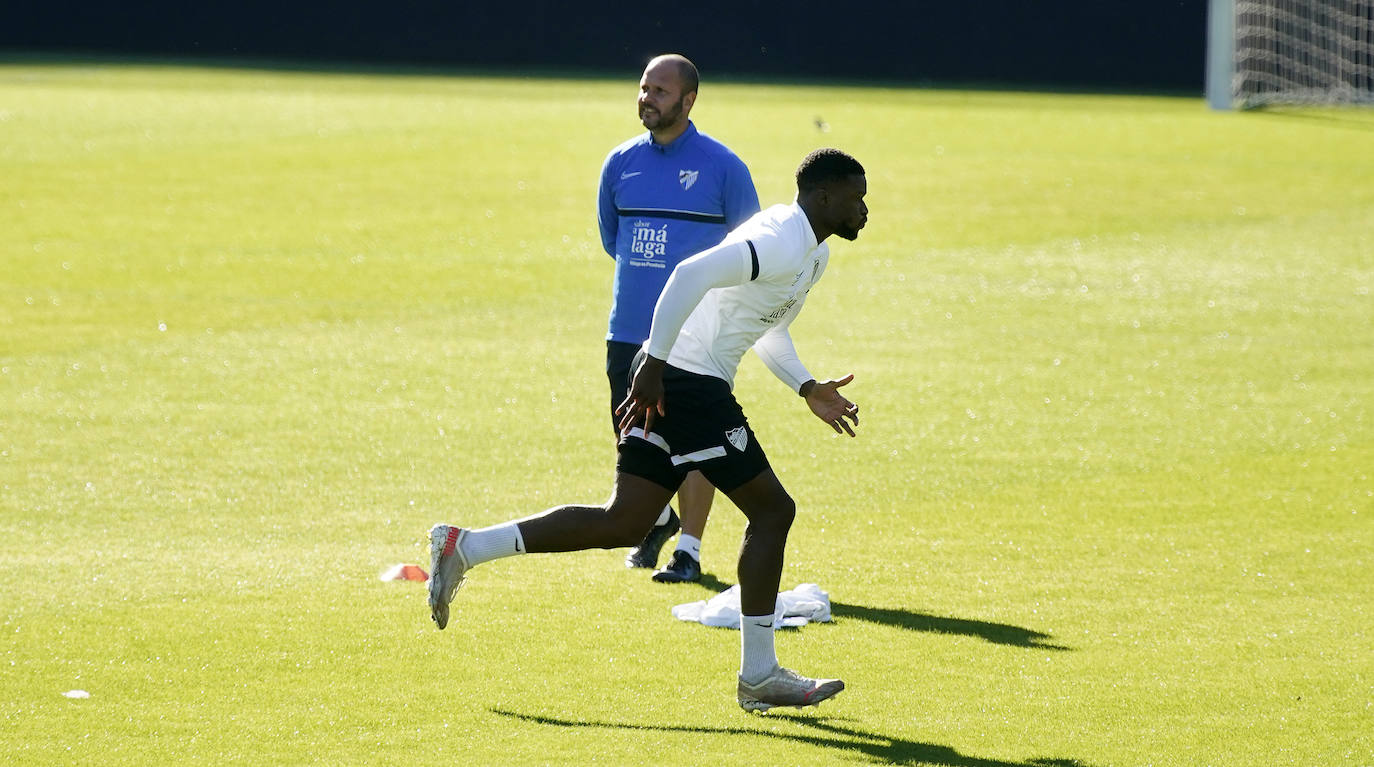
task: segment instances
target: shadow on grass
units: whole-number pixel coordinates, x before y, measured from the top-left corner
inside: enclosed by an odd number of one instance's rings
[[[867,732],[854,727],[836,723],[850,720],[822,719],[800,715],[768,713],[768,718],[793,723],[800,729],[797,733],[772,732],[744,726],[734,727],[701,727],[570,720],[541,715],[526,714],[500,709],[490,709],[494,714],[532,724],[554,727],[716,735],[751,735],[816,746],[868,757],[881,763],[899,765],[930,765],[938,767],[1089,767],[1083,763],[1070,759],[1036,759],[1012,762],[965,755],[950,747]]]
[[[696,582],[697,585],[709,590],[714,593],[722,593],[731,587],[733,584],[722,582],[712,574],[703,571],[700,580]]]
[[[832,601],[831,608],[832,616],[839,618],[851,618],[916,631],[977,637],[996,644],[1056,651],[1066,651],[1072,648],[1050,642],[1052,635],[1013,625],[939,616],[910,611],[845,604]]]
[[[832,618],[860,620],[913,631],[976,637],[995,644],[1054,651],[1067,651],[1073,648],[1051,642],[1052,635],[1019,626],[941,616],[904,610],[848,604],[831,600]],[[724,592],[730,586],[709,573],[704,573],[696,585],[716,593]]]

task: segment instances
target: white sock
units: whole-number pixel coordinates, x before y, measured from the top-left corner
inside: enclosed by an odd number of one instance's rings
[[[462,552],[469,565],[473,566],[496,559],[525,553],[525,546],[517,523],[511,522],[478,530],[468,530],[461,544]]]
[[[770,614],[762,616],[741,616],[741,663],[740,678],[748,684],[756,684],[771,674],[778,665],[774,642],[774,616]]]
[[[667,524],[670,518],[671,512],[670,506],[665,506],[660,516],[655,523],[654,526],[661,526]]]
[[[693,558],[699,562],[701,558],[701,540],[697,537],[684,533],[679,536],[675,550],[688,552]]]

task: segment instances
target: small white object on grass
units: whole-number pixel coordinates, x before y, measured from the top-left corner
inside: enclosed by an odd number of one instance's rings
[[[796,628],[811,622],[828,622],[832,620],[829,594],[815,584],[805,583],[792,590],[780,592],[775,604],[775,628]],[[682,621],[695,622],[714,627],[739,629],[741,616],[738,585],[735,585],[709,600],[677,605],[671,608],[672,615]]]

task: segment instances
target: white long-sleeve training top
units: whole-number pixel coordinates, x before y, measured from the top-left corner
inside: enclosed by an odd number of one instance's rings
[[[727,235],[723,242],[684,261],[676,267],[656,305],[646,347],[649,354],[685,371],[722,378],[733,388],[735,375],[744,353],[752,347],[774,375],[796,391],[812,377],[798,357],[787,329],[828,264],[829,246],[818,242],[804,211],[796,204],[773,206],[758,213]]]

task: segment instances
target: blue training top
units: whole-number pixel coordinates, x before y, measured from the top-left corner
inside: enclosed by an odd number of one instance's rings
[[[604,249],[616,260],[612,305],[607,340],[639,344],[648,337],[654,307],[671,272],[679,262],[720,242],[728,232],[761,209],[747,166],[723,144],[698,130],[690,120],[686,131],[669,145],[658,146],[647,132],[612,149],[603,164],[598,199],[598,220]]]

